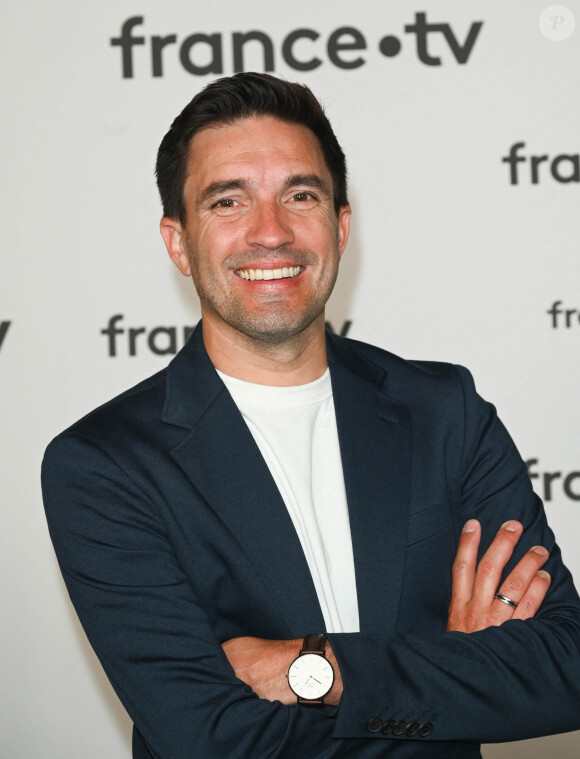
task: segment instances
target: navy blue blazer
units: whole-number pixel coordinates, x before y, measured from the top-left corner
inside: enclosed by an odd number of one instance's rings
[[[469,372],[446,364],[407,362],[379,349],[329,334],[327,344],[352,536],[361,632],[329,636],[342,671],[344,691],[339,708],[305,708],[260,700],[233,672],[219,644],[230,637],[246,635],[285,640],[324,630],[324,623],[307,564],[287,510],[248,428],[208,358],[199,327],[169,367],[88,415],[50,443],[43,465],[43,489],[50,532],[70,596],[91,643],[117,693],[135,723],[133,755],[139,759],[233,758],[310,759],[342,757],[479,757],[479,742],[503,741],[580,728],[580,603],[521,459],[492,407],[476,395]],[[470,635],[445,631],[451,584],[450,571],[461,527],[472,516],[482,521],[484,548],[506,518],[520,519],[526,528],[510,566],[535,543],[550,548],[551,589],[536,619],[515,621]]]

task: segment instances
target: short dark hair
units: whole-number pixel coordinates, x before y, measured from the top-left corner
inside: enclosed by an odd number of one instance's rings
[[[205,128],[221,124],[229,124],[252,116],[272,116],[286,122],[300,124],[311,130],[318,140],[328,169],[332,177],[334,205],[337,215],[341,207],[348,204],[346,166],[345,157],[321,105],[307,86],[296,83],[288,82],[266,74],[245,72],[213,81],[194,97],[173,122],[170,129],[163,139],[158,152],[156,166],[157,183],[165,216],[178,219],[184,225],[186,218],[184,187],[187,176],[187,167],[190,144],[195,134]]]

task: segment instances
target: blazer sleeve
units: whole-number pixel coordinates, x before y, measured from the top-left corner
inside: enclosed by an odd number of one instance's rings
[[[150,757],[161,759],[214,759],[221,756],[230,759],[302,759],[391,756],[368,739],[346,741],[333,737],[337,709],[308,709],[259,699],[248,686],[236,678],[191,583],[178,564],[163,525],[149,499],[110,456],[89,439],[70,431],[53,440],[44,457],[42,477],[46,512],[51,535],[68,592],[87,635],[116,692],[131,717]]]
[[[423,741],[466,741],[489,742],[515,740],[580,729],[580,601],[549,526],[540,500],[533,492],[526,467],[494,409],[477,395],[468,371],[457,366],[461,403],[455,416],[461,421],[452,437],[460,442],[449,464],[453,516],[457,535],[467,519],[474,517],[482,522],[484,542],[489,542],[501,524],[508,519],[519,519],[525,528],[506,573],[532,545],[544,545],[551,554],[544,568],[550,572],[552,580],[549,592],[535,618],[525,621],[515,620],[471,634],[457,632],[371,635],[362,633],[329,635],[343,678],[344,690],[337,716],[335,735],[339,737],[373,735],[377,740],[410,741],[418,736],[393,733],[393,724],[417,726],[427,724],[432,732]]]

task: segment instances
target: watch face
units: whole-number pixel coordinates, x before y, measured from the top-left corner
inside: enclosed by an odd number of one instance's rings
[[[302,698],[310,700],[320,699],[330,691],[334,680],[334,672],[332,666],[323,655],[308,653],[300,656],[291,664],[288,673],[289,685],[294,693]]]

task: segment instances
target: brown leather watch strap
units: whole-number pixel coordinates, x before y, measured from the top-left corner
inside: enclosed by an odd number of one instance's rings
[[[307,634],[304,639],[302,650],[300,651],[300,655],[307,653],[312,653],[319,654],[323,656],[325,655],[325,649],[327,640],[327,636],[324,634]]]

